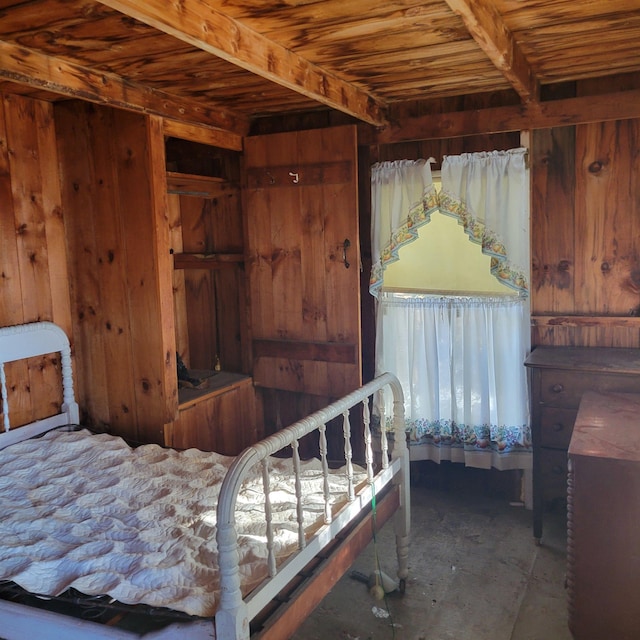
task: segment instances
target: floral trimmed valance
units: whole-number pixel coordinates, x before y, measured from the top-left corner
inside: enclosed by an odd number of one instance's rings
[[[480,245],[483,252],[491,257],[491,273],[502,283],[524,295],[528,296],[529,250],[529,177],[525,148],[511,150],[475,153],[444,157],[442,167],[442,192],[438,194],[433,185],[429,161],[398,161],[375,164],[372,169],[372,254],[373,262],[370,280],[370,292],[377,297],[387,266],[397,260],[400,247],[416,239],[419,227],[429,222],[435,210],[456,218],[471,241]]]
[[[430,165],[433,159],[412,161],[406,160],[373,164],[371,177],[372,191],[372,270],[370,280],[370,291],[374,296],[382,285],[384,272],[388,265],[398,260],[398,249],[418,238],[418,228],[430,222],[431,214],[439,208],[438,195],[433,184]]]

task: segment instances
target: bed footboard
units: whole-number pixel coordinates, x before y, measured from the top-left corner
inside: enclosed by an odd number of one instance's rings
[[[217,640],[248,640],[251,634],[250,623],[267,605],[325,546],[369,508],[376,509],[376,496],[393,484],[398,498],[395,520],[399,578],[403,586],[408,573],[409,497],[409,462],[405,436],[403,395],[399,381],[387,372],[351,394],[245,450],[234,462],[222,485],[217,514],[217,538],[221,584],[220,605],[216,618]],[[330,512],[328,485],[325,492],[325,524],[312,538],[306,539],[300,520],[298,550],[283,566],[278,568],[270,550],[272,537],[269,499],[269,456],[290,447],[298,492],[298,511],[302,510],[298,475],[300,461],[298,444],[301,438],[314,431],[318,432],[320,456],[326,483],[328,475],[326,424],[339,416],[343,417],[345,471],[349,482],[349,502],[337,515]],[[235,521],[236,499],[243,480],[255,465],[261,465],[266,498],[265,509],[270,578],[243,601],[238,561],[238,538]],[[379,444],[375,448],[380,457],[379,465],[374,464],[374,451],[370,418],[370,400],[388,387],[393,395],[393,445],[390,451],[386,430],[382,428],[379,433]],[[353,484],[350,411],[361,405],[367,481],[357,492]]]

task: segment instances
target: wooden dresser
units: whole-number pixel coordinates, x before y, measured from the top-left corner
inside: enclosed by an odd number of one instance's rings
[[[539,347],[534,349],[524,364],[530,369],[531,412],[533,449],[533,532],[537,542],[542,538],[543,514],[546,504],[554,499],[566,500],[567,466],[567,452],[581,399],[585,391],[590,390],[604,392],[615,391],[640,393],[640,349],[575,347]]]
[[[569,626],[575,640],[634,640],[640,637],[640,394],[604,394],[587,392],[583,397],[569,447],[568,520],[567,543],[567,579],[569,614]]]

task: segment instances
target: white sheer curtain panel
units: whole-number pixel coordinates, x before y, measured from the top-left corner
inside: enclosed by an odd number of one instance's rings
[[[372,269],[370,281],[370,292],[375,296],[382,285],[384,271],[388,264],[398,260],[398,251],[401,246],[417,238],[418,228],[430,221],[431,213],[438,208],[438,197],[433,184],[431,172],[430,160],[402,160],[374,164],[371,170],[372,200]]]
[[[531,469],[531,433],[529,423],[527,385],[521,335],[529,320],[527,300],[517,295],[497,296],[447,296],[384,292],[378,298],[376,365],[378,371],[391,371],[399,378],[404,392],[406,424],[409,437],[411,459],[447,460],[481,468],[514,469]],[[384,408],[385,415],[391,415],[391,406]]]
[[[512,295],[483,295],[445,296],[425,293],[405,294],[380,291],[385,263],[398,258],[397,249],[406,232],[389,226],[412,218],[407,214],[381,214],[393,203],[407,203],[398,192],[415,194],[425,186],[412,172],[395,172],[385,163],[372,174],[374,265],[371,290],[377,297],[376,372],[392,371],[402,382],[412,459],[451,460],[482,468],[529,469],[532,463],[527,383],[524,362],[530,348],[528,290],[529,258],[529,178],[525,149],[445,156],[442,166],[442,192],[429,199],[423,221],[424,225],[435,208],[457,219],[472,242],[477,243],[491,259],[491,272],[503,283],[515,291]],[[391,413],[384,398],[379,405],[382,420]],[[381,179],[380,175],[394,175],[395,180]],[[464,256],[455,255],[450,260],[464,260]],[[384,182],[384,189],[374,181]]]

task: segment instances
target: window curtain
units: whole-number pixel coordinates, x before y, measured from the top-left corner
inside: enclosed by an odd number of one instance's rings
[[[405,411],[412,459],[451,460],[479,468],[531,468],[531,437],[526,376],[524,361],[529,350],[528,266],[529,258],[529,181],[524,148],[508,151],[444,157],[442,168],[442,193],[427,201],[430,206],[422,224],[427,223],[437,206],[446,215],[455,216],[472,242],[477,243],[491,258],[491,273],[515,292],[511,295],[443,296],[424,292],[411,294],[386,292],[381,289],[382,274],[372,272],[371,291],[377,297],[376,314],[377,329],[376,372],[391,371],[400,379],[405,396]],[[385,199],[373,204],[372,237],[379,241],[380,270],[390,263],[388,247],[399,247],[407,234],[394,228],[382,235],[373,233],[380,221],[393,219],[388,212],[378,217],[378,212],[402,199],[386,192]],[[391,414],[387,399],[380,399],[378,410],[383,421]],[[411,188],[403,184],[404,193],[416,193],[424,185],[416,184]],[[380,178],[372,173],[372,197],[377,198],[380,191],[373,183]],[[395,217],[404,225],[410,218],[408,211]],[[375,172],[393,171],[394,167],[374,165]],[[383,187],[393,191],[398,183],[386,180]]]
[[[433,184],[431,169],[432,158],[428,160],[405,160],[373,164],[371,175],[372,203],[372,268],[370,282],[370,292],[375,296],[382,286],[384,269],[390,264],[398,260],[398,251],[400,247],[418,238],[418,229],[429,222],[433,211],[438,210],[438,195]]]
[[[456,218],[463,227],[470,240],[480,245],[483,252],[491,257],[491,272],[501,282],[526,296],[528,292],[529,255],[529,176],[526,149],[520,148],[514,150],[463,154],[459,156],[444,156],[441,173],[442,189],[439,199],[441,212]]]
[[[442,296],[419,293],[395,293],[382,291],[378,297],[376,367],[378,372],[391,371],[399,378],[404,393],[406,425],[411,459],[447,460],[481,468],[526,469],[531,468],[531,434],[528,415],[528,399],[523,347],[523,327],[528,326],[528,307],[520,296]],[[386,416],[391,416],[391,405],[382,409]]]

